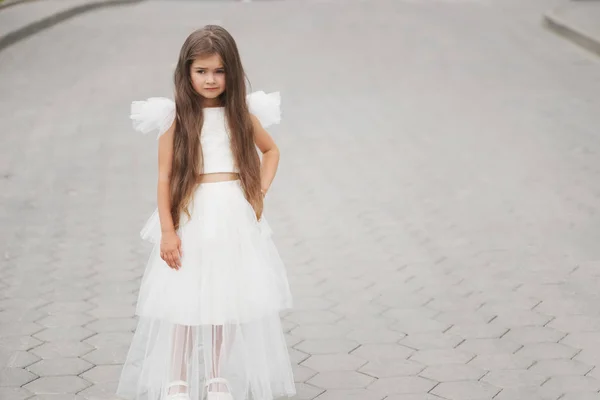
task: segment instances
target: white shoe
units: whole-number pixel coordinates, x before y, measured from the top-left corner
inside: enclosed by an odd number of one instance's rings
[[[234,400],[230,389],[229,384],[226,379],[220,378],[214,378],[206,381],[207,395],[207,400]],[[211,384],[220,384],[218,383],[226,385],[227,392],[217,392],[209,391],[208,388]]]
[[[191,400],[188,391],[187,393],[188,383],[184,381],[174,381],[169,384],[169,385],[167,389],[178,386],[181,386],[186,388],[186,392],[182,392],[178,393],[168,394],[166,400]]]

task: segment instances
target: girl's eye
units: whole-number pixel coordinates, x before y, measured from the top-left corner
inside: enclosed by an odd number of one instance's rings
[[[217,70],[216,72],[220,74],[225,73],[225,71],[223,70]]]
[[[206,72],[203,70],[198,70],[196,71],[200,74],[204,74]]]

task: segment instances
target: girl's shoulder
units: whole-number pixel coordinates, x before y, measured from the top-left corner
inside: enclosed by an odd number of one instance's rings
[[[155,130],[158,131],[158,137],[165,133],[171,126],[176,116],[176,106],[174,101],[168,98],[160,97],[151,97],[146,100],[140,101],[133,101],[131,104],[130,118],[136,131],[146,134]],[[263,91],[259,91],[251,93],[247,97],[247,102],[250,113],[256,116],[263,127],[280,123],[281,119],[281,97],[279,92],[266,93]]]

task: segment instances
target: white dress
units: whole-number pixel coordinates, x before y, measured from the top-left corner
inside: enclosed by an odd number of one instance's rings
[[[293,376],[279,315],[280,311],[291,307],[292,301],[284,265],[271,238],[272,232],[264,216],[258,221],[252,207],[245,198],[239,180],[199,184],[190,205],[191,219],[183,216],[178,234],[182,243],[181,269],[173,271],[160,257],[160,224],[156,210],[142,229],[141,236],[154,244],[141,284],[136,311],[139,321],[120,379],[117,394],[129,399],[165,400],[171,383],[184,380],[191,400],[201,400],[205,391],[205,381],[215,378],[226,379],[234,400],[269,400],[283,396],[292,396],[296,393]],[[201,136],[205,172],[237,172],[229,144],[230,140],[223,107],[204,109],[204,123]],[[161,135],[171,124],[175,115],[174,103],[170,99],[152,98],[144,102],[133,102],[131,117],[137,130],[146,133],[156,129]],[[279,122],[279,94],[258,92],[248,96],[249,109],[265,126]]]

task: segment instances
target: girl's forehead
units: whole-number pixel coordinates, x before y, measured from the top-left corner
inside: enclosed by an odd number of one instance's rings
[[[192,65],[193,67],[216,68],[222,67],[223,65],[221,57],[217,53],[209,56],[198,57],[193,61]]]

